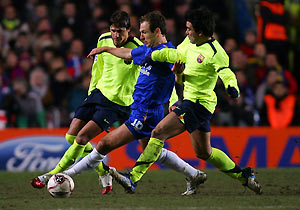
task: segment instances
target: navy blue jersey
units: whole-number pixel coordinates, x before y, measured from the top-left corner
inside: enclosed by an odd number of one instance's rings
[[[134,102],[131,107],[134,108],[141,105],[147,107],[154,107],[158,105],[164,104],[168,102],[175,84],[175,77],[171,69],[173,65],[169,63],[165,62],[151,61],[151,59],[148,59],[153,51],[158,50],[165,48],[175,48],[170,41],[159,45],[153,48],[147,47],[146,45],[142,45],[132,50],[131,54],[133,59],[134,64],[141,65],[141,71],[136,83],[135,88],[133,95]]]

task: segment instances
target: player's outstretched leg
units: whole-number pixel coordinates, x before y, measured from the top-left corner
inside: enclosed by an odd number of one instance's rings
[[[207,179],[207,175],[203,172],[199,170],[196,169],[183,160],[175,153],[171,151],[164,148],[162,148],[162,151],[160,155],[157,160],[157,161],[165,166],[178,172],[181,173],[186,176],[187,186],[187,190],[181,194],[186,196],[190,195],[195,194],[200,184],[204,183]]]
[[[255,174],[253,169],[249,167],[242,169],[242,175],[246,180],[246,181],[243,185],[251,190],[257,194],[262,194],[262,188],[258,181],[256,179]]]
[[[125,174],[119,173],[116,169],[111,167],[109,171],[109,172],[116,181],[124,188],[127,193],[134,193],[135,190],[137,186],[137,183],[133,183],[131,179],[129,174]]]
[[[243,185],[247,187],[251,190],[258,194],[262,194],[262,189],[260,184],[257,181],[254,175],[254,171],[250,167],[248,168],[242,169],[238,166],[222,151],[216,148],[212,148],[212,152],[210,156],[206,161],[222,171],[223,172],[229,176],[240,181]]]
[[[40,176],[34,178],[30,180],[31,185],[35,188],[40,188],[38,189],[45,187],[45,186],[52,175],[61,172],[66,169],[70,167],[82,154],[85,148],[85,145],[81,145],[74,141],[73,143],[68,149],[55,168],[49,172]]]
[[[49,180],[52,175],[48,173],[41,175],[33,178],[33,179],[30,180],[31,185],[35,188],[41,189],[45,187],[47,184]]]
[[[93,149],[93,147],[89,142],[85,145],[80,145],[75,141],[76,137],[67,133],[65,136],[66,139],[71,145],[55,168],[49,172],[39,176],[35,177],[34,178],[30,180],[31,185],[35,188],[41,189],[47,185],[48,181],[52,175],[57,173],[62,172],[73,164],[80,156],[83,157],[90,153]]]
[[[187,196],[194,194],[196,194],[196,192],[200,184],[203,184],[207,179],[207,175],[206,173],[199,170],[197,170],[198,172],[196,177],[190,178],[186,178],[187,184],[187,189],[186,191],[182,193],[182,195]]]
[[[103,163],[103,160],[99,165],[94,168],[98,174],[99,176],[99,183],[101,184],[103,188],[101,193],[103,194],[107,194],[111,192],[112,190],[112,177],[109,173],[109,167]]]

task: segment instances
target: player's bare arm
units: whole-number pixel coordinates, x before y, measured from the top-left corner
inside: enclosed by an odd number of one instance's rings
[[[113,55],[117,57],[122,58],[128,60],[132,59],[131,53],[132,49],[125,48],[121,48],[103,47],[97,47],[99,48],[94,48],[89,54],[87,57],[89,58],[93,58],[95,56],[93,55],[99,54],[105,52],[111,53]]]

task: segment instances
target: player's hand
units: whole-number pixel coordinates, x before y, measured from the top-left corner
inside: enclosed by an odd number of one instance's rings
[[[183,72],[185,65],[184,67],[184,63],[179,60],[175,62],[171,70],[176,74],[181,74]]]
[[[106,51],[106,48],[104,47],[98,47],[100,48],[95,48],[92,50],[91,51],[87,57],[88,58],[93,59],[96,54],[99,54]]]
[[[234,99],[239,97],[239,95],[238,91],[235,87],[231,87],[230,84],[227,89],[227,92],[230,97]]]

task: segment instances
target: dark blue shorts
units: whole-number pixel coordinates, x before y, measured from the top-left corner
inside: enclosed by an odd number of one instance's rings
[[[99,89],[94,89],[91,93],[85,100],[81,106],[76,109],[74,118],[77,118],[86,122],[91,120],[95,122],[100,127],[104,130],[108,132],[113,123],[119,121],[123,123],[127,120],[130,114],[130,106],[122,106],[112,102],[103,95]]]
[[[134,135],[136,139],[141,139],[146,137],[150,137],[152,131],[161,120],[163,119],[164,115],[164,105],[160,105],[153,108],[145,108],[141,106],[139,106],[136,108],[132,109],[132,111],[129,118],[125,123],[125,124],[133,135]]]
[[[210,132],[210,121],[212,117],[212,113],[211,113],[203,106],[197,102],[195,103],[191,101],[187,100],[183,100],[181,104],[176,107],[173,111],[174,112],[179,116],[183,116],[185,126],[188,132],[191,133],[195,130],[197,129],[201,131],[208,132]]]

